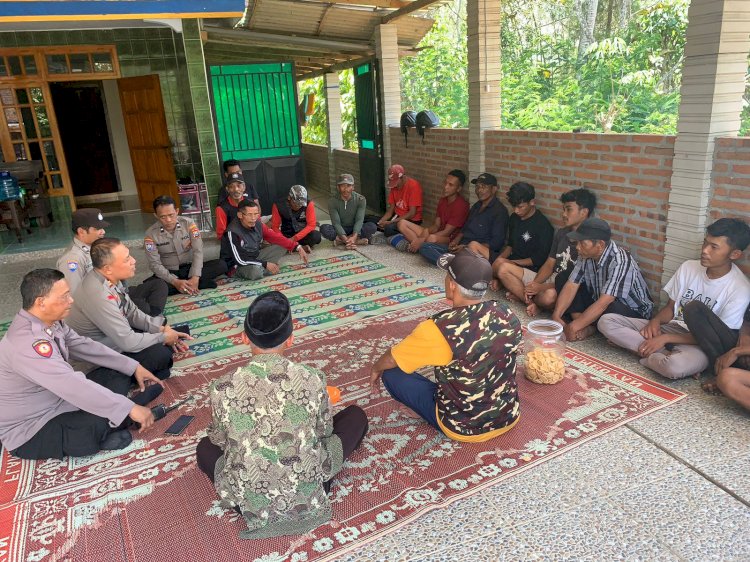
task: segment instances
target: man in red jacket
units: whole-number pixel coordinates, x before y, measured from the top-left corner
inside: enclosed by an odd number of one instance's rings
[[[282,234],[287,238],[302,245],[307,253],[311,253],[311,247],[321,242],[321,233],[315,229],[317,224],[314,202],[308,200],[307,189],[301,185],[293,185],[287,197],[273,204],[272,211],[271,229]]]

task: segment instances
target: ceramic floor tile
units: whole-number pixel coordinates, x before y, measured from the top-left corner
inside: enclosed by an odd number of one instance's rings
[[[629,515],[633,522],[643,529],[647,536],[651,536],[667,546],[683,559],[699,561],[708,560],[727,560],[746,561],[750,552],[748,540],[750,533],[750,508],[719,489],[695,473],[691,473],[684,478],[667,479],[632,490],[611,498],[611,502]]]

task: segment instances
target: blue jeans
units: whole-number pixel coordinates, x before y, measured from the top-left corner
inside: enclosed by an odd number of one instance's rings
[[[444,245],[432,243],[423,243],[419,250],[419,253],[432,264],[436,265],[439,257],[443,254],[448,253],[448,247]]]
[[[437,385],[423,376],[415,373],[409,374],[397,367],[383,371],[382,378],[383,384],[392,397],[397,401],[413,410],[438,431],[442,431],[438,425],[436,413],[436,397]]]

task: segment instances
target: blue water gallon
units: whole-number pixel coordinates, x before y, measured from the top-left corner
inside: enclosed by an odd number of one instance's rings
[[[0,171],[0,201],[3,201],[20,199],[21,195],[21,190],[17,178],[11,175],[9,171]]]

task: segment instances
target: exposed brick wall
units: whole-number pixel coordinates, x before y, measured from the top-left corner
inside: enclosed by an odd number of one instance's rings
[[[304,161],[306,187],[311,188],[327,193],[329,192],[329,174],[328,151],[326,145],[321,145],[306,143],[302,143],[302,153]]]
[[[610,223],[615,241],[629,249],[636,258],[656,298],[660,289],[668,203],[675,137],[656,135],[634,135],[548,132],[538,131],[495,130],[487,132],[487,170],[497,175],[503,192],[515,181],[526,181],[535,186],[540,207],[557,228],[561,223],[561,208],[559,197],[563,192],[584,186],[595,192],[598,199],[597,215]]]
[[[358,187],[360,183],[359,156],[358,152],[344,149],[336,149],[334,152],[335,171],[337,176],[343,173],[348,173],[353,175],[355,182],[355,190],[359,191]]]
[[[453,169],[461,169],[468,174],[468,129],[430,129],[425,132],[424,144],[414,129],[410,129],[407,148],[399,127],[390,127],[392,162],[403,165],[408,175],[417,179],[422,185],[425,218],[431,221],[434,216],[438,201],[443,193],[443,183],[447,172]],[[467,177],[467,183],[464,189],[464,195],[468,200],[471,187]]]
[[[713,196],[709,208],[709,214],[711,221],[721,218],[739,218],[750,222],[750,138],[720,138],[715,142],[714,163],[711,184]],[[746,274],[750,276],[750,258],[747,252],[738,264]]]

